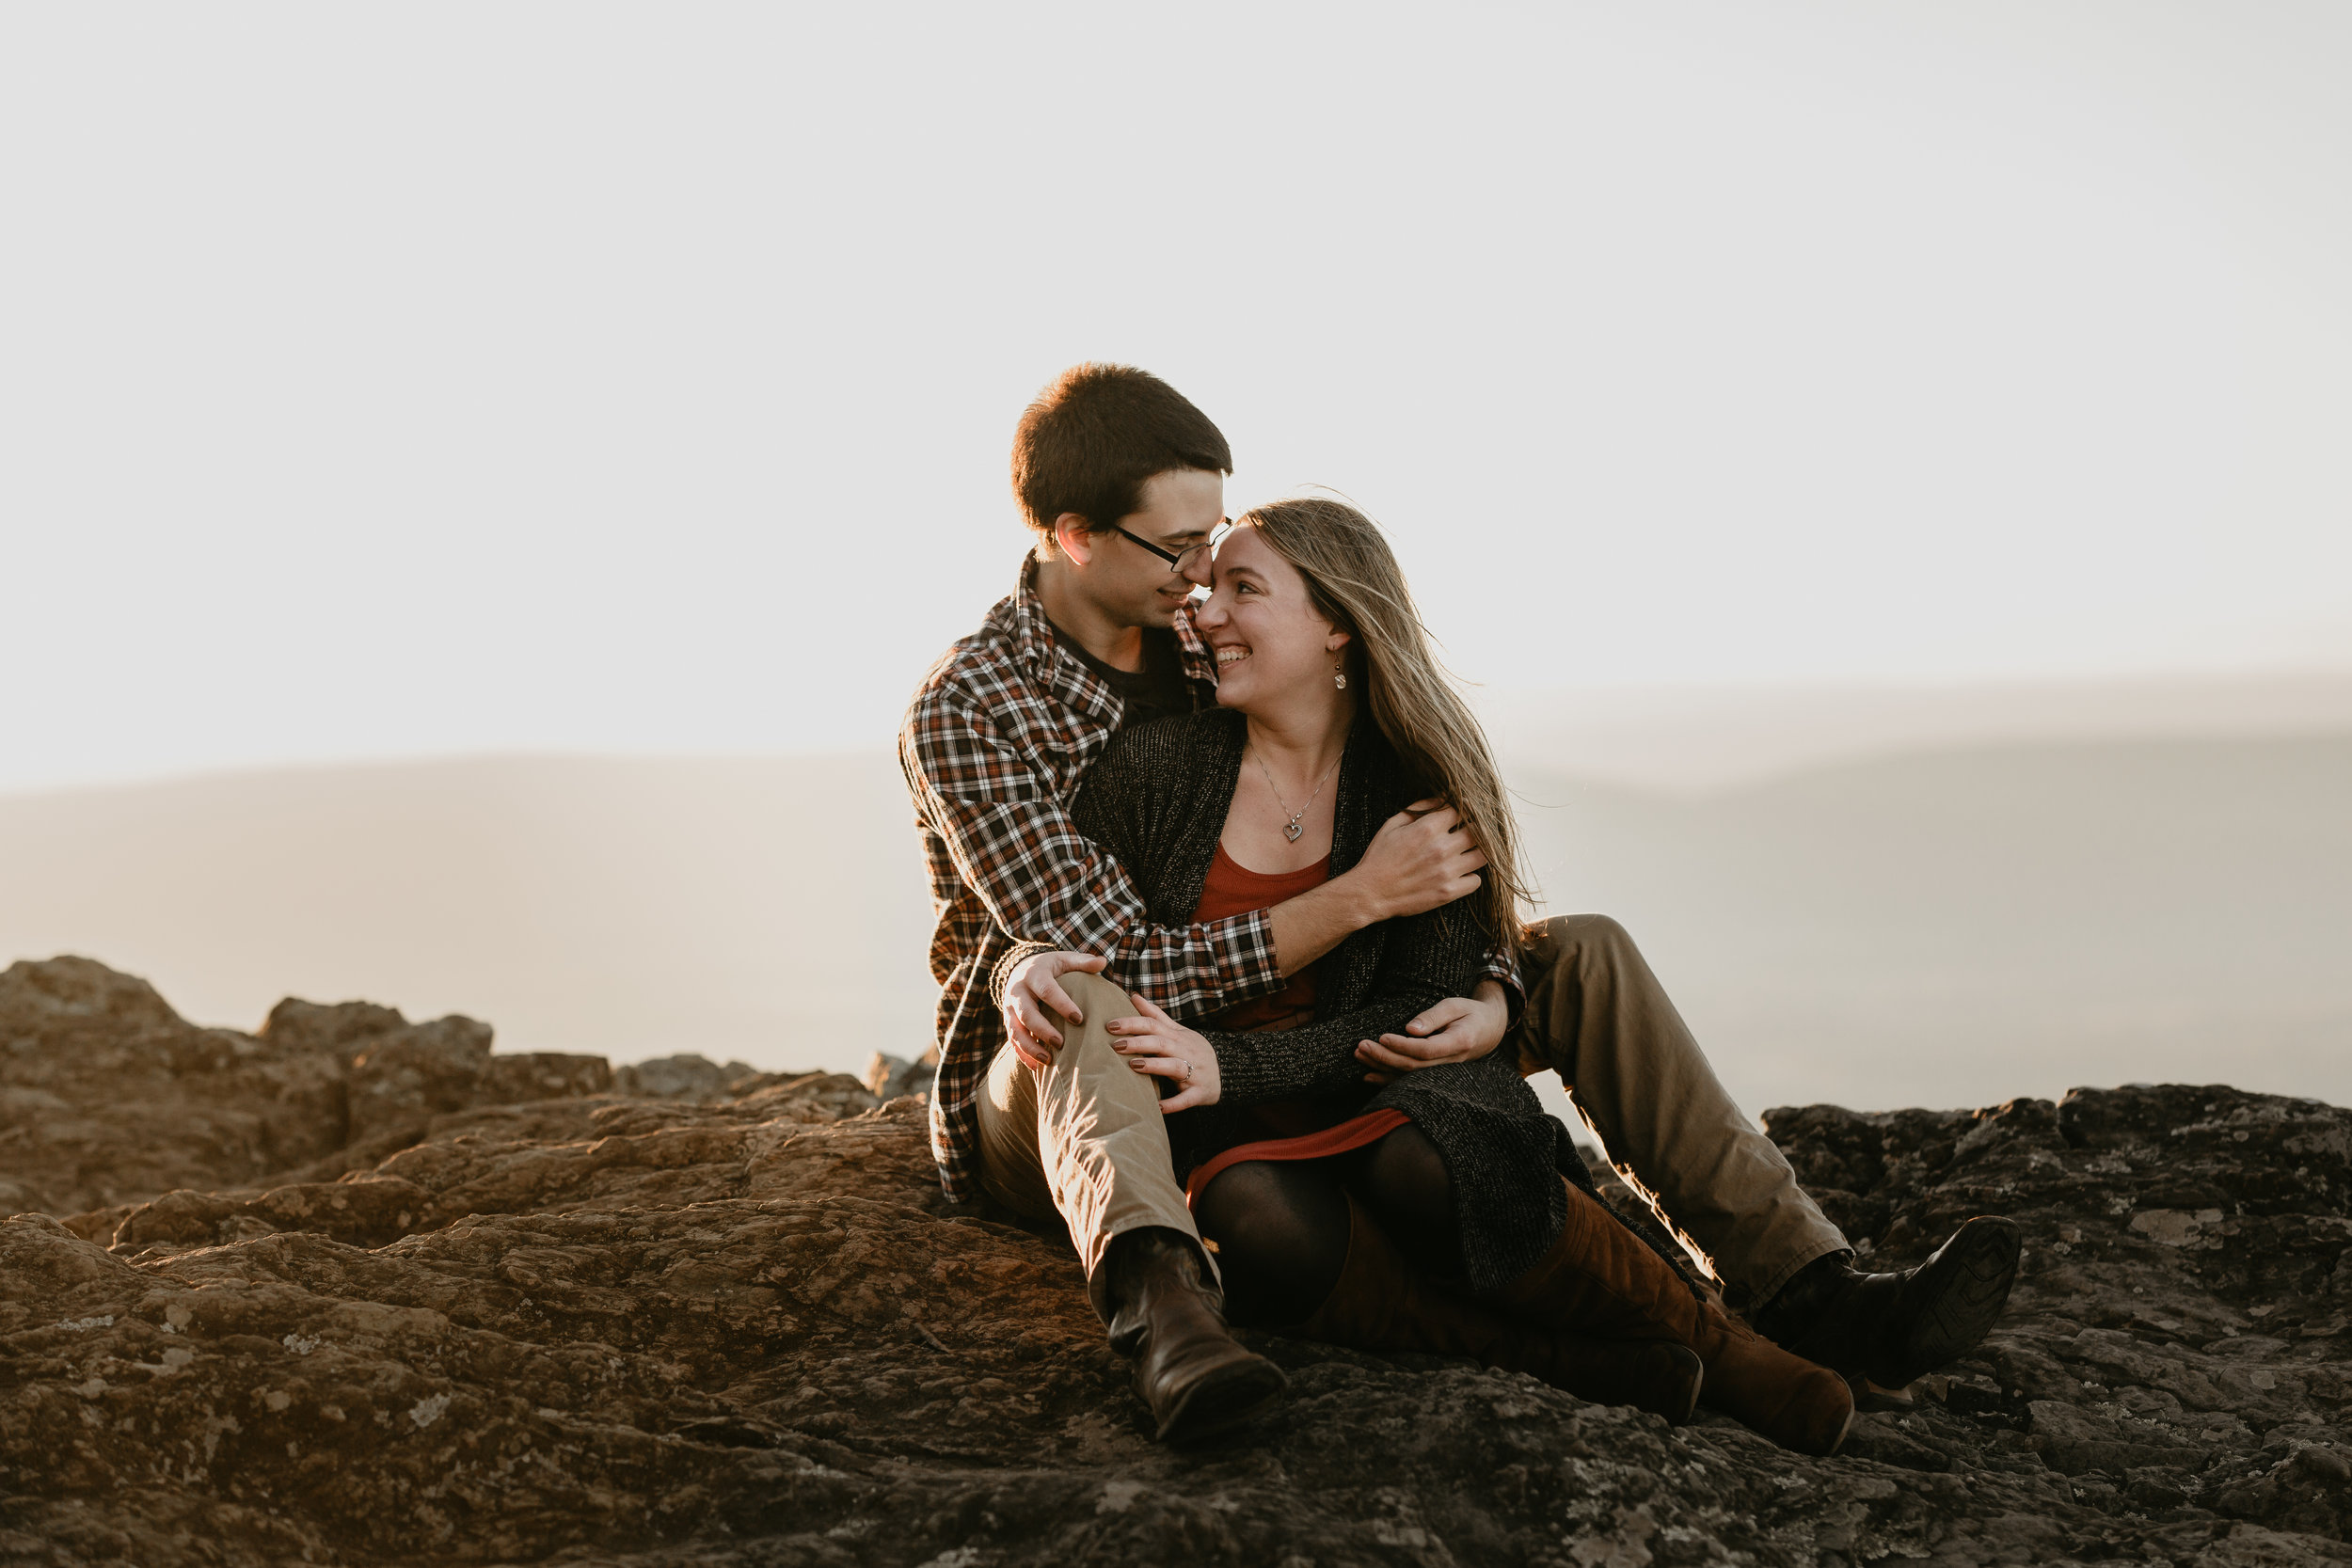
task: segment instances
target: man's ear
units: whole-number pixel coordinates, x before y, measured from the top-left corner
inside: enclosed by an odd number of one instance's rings
[[[1074,513],[1063,513],[1057,517],[1052,537],[1062,554],[1081,567],[1090,564],[1094,536],[1088,531],[1088,519]]]

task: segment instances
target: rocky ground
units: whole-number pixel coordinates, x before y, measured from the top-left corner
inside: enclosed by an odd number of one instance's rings
[[[387,1007],[284,1003],[257,1035],[188,1026],[142,981],[65,958],[0,974],[0,1210],[24,1211],[0,1225],[0,1564],[618,1563],[652,1565],[1447,1564],[1995,1562],[2352,1563],[2351,1113],[2220,1087],[2128,1087],[1960,1112],[1772,1111],[1769,1127],[1841,1223],[1884,1264],[1904,1263],[1969,1213],[2011,1213],[2028,1229],[2024,1279],[1984,1353],[1867,1415],[1838,1459],[1798,1459],[1716,1418],[1681,1429],[1462,1363],[1365,1356],[1262,1335],[1293,1379],[1287,1402],[1236,1441],[1193,1455],[1154,1446],[1061,1242],[946,1206],[929,1169],[917,1100],[881,1101],[840,1075],[764,1075],[684,1058],[612,1072],[599,1058],[490,1055],[488,1028],[460,1018],[413,1025]]]

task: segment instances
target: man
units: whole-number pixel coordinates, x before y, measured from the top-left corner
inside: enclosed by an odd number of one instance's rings
[[[1066,1222],[1115,1346],[1136,1358],[1138,1386],[1167,1439],[1193,1438],[1224,1426],[1280,1386],[1279,1372],[1230,1338],[1209,1259],[1174,1178],[1155,1088],[1111,1051],[1105,1023],[1134,1014],[1129,990],[1189,1010],[1265,994],[1363,926],[1444,905],[1472,889],[1485,858],[1441,801],[1387,823],[1358,867],[1272,910],[1200,926],[1155,927],[1121,869],[1072,829],[1065,809],[1085,771],[1121,724],[1214,703],[1215,665],[1181,610],[1206,570],[1232,456],[1218,429],[1165,382],[1128,367],[1085,365],[1066,372],[1025,412],[1015,436],[1012,484],[1037,539],[1015,593],[934,666],[909,709],[899,745],[939,911],[930,960],[943,988],[930,1132],[944,1187],[957,1200],[985,1193],[1021,1213]],[[1514,970],[1499,955],[1478,994],[1433,1008],[1422,1025],[1444,1048],[1481,1053],[1502,1040]],[[1036,1012],[1009,1030],[993,998],[1015,938],[1104,957],[1026,965],[1023,981],[1059,1007],[1064,1028]]]
[[[1266,992],[1365,924],[1438,906],[1470,890],[1483,857],[1440,801],[1387,824],[1360,866],[1275,910],[1200,927],[1154,927],[1120,868],[1072,830],[1064,809],[1085,770],[1121,724],[1214,703],[1215,669],[1183,609],[1194,584],[1204,583],[1231,453],[1216,427],[1164,382],[1127,367],[1083,365],[1064,373],[1026,410],[1015,437],[1012,482],[1037,542],[1017,591],[934,667],[910,707],[899,743],[940,911],[931,965],[943,987],[930,1135],[945,1188],[959,1200],[984,1191],[1020,1212],[1066,1221],[1115,1345],[1138,1358],[1138,1386],[1167,1438],[1216,1431],[1279,1386],[1279,1375],[1225,1332],[1209,1259],[1168,1169],[1155,1091],[1109,1051],[1105,1023],[1133,1013],[1129,991],[1163,1008],[1195,1014]],[[2007,1221],[1974,1221],[1923,1268],[1904,1275],[1858,1275],[1845,1239],[1797,1184],[1785,1157],[1739,1113],[1623,930],[1599,916],[1549,921],[1521,960],[1530,984],[1515,1027],[1518,971],[1498,955],[1472,996],[1449,1001],[1359,1052],[1369,1071],[1401,1072],[1493,1051],[1509,1029],[1525,1071],[1557,1069],[1621,1168],[1650,1190],[1749,1301],[1758,1328],[1810,1357],[1892,1386],[1974,1346],[2007,1296],[2017,1236]],[[1064,949],[1006,967],[1017,939]]]

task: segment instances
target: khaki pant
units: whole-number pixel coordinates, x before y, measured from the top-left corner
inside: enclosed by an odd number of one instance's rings
[[[1528,1003],[1521,1022],[1503,1048],[1517,1044],[1523,1072],[1555,1069],[1622,1176],[1656,1198],[1666,1218],[1712,1259],[1735,1301],[1766,1302],[1804,1265],[1850,1243],[1802,1189],[1783,1153],[1732,1102],[1693,1037],[1624,928],[1603,915],[1579,915],[1547,921],[1520,958]]]
[[[1065,1039],[1048,1070],[1033,1070],[1007,1045],[993,1058],[978,1104],[982,1186],[993,1197],[1028,1219],[1065,1221],[1088,1278],[1089,1297],[1106,1324],[1113,1314],[1103,1261],[1111,1239],[1128,1230],[1161,1226],[1200,1242],[1182,1188],[1177,1184],[1155,1077],[1137,1073],[1112,1048],[1104,1024],[1136,1012],[1121,989],[1095,974],[1061,974],[1058,982],[1087,1015],[1083,1025],[1061,1024]],[[1215,1259],[1202,1250],[1202,1259],[1215,1278]]]

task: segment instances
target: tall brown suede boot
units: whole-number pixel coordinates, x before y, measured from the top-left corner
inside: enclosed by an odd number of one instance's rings
[[[1565,1180],[1569,1211],[1562,1234],[1540,1262],[1504,1289],[1500,1305],[1531,1322],[1608,1338],[1672,1339],[1695,1351],[1707,1370],[1701,1402],[1730,1415],[1786,1448],[1812,1454],[1832,1454],[1842,1442],[1853,1413],[1852,1395],[1843,1377],[1780,1349],[1696,1295],[1674,1269],[1589,1195]]]
[[[1454,1294],[1410,1267],[1365,1210],[1350,1196],[1350,1244],[1340,1278],[1324,1303],[1294,1332],[1304,1338],[1372,1351],[1406,1350],[1467,1357],[1484,1365],[1528,1374],[1593,1402],[1633,1405],[1679,1423],[1691,1418],[1704,1373],[1699,1357],[1688,1348],[1653,1336],[1638,1340],[1604,1340],[1531,1327],[1475,1301]]]

